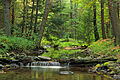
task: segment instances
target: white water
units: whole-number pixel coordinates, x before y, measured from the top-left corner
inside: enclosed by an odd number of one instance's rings
[[[59,62],[31,62],[33,63],[28,63],[27,66],[23,66],[26,67],[33,67],[34,69],[34,67],[47,68],[67,68],[62,66],[61,66]]]

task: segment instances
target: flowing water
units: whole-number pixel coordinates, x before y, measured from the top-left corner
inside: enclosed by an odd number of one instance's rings
[[[111,80],[113,79],[109,79],[103,76],[98,75],[90,73],[85,72],[88,71],[84,68],[85,69],[76,67],[71,68],[67,66],[68,67],[61,67],[59,63],[55,62],[51,63],[53,62],[34,62],[31,64],[29,64],[25,67],[24,68],[22,64],[21,64],[22,66],[23,67],[17,70],[12,70],[6,73],[2,74],[0,74],[0,80]],[[72,74],[65,74],[67,75],[59,74],[64,71],[70,71],[74,73]]]

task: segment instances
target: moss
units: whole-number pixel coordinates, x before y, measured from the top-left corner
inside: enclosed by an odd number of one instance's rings
[[[104,66],[109,66],[110,62],[106,62],[105,61]]]

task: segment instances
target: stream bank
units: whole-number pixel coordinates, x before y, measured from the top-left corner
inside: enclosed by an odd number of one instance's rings
[[[7,53],[5,54],[4,52],[1,56],[0,61],[0,65],[1,69],[6,72],[6,71],[14,68],[15,69],[20,68],[21,64],[21,63],[25,66],[27,66],[28,63],[37,62],[34,64],[38,63],[45,62],[45,65],[47,62],[47,64],[52,62],[54,63],[59,62],[61,64],[68,63],[66,64],[70,66],[68,67],[79,67],[83,68],[85,67],[89,68],[88,72],[96,73],[99,74],[104,75],[102,74],[108,75],[112,78],[117,79],[115,80],[119,79],[120,70],[119,66],[118,68],[120,62],[118,57],[115,57],[115,55],[106,53],[106,55],[104,51],[102,51],[102,50],[107,47],[109,51],[108,44],[110,45],[111,42],[104,45],[105,41],[101,41],[100,43],[99,41],[99,45],[97,45],[97,41],[94,45],[86,46],[71,45],[73,46],[71,47],[64,47],[54,46],[50,47],[50,46],[45,49],[40,49],[42,50],[36,49],[31,50],[31,52],[27,53],[28,54],[22,52],[18,53],[13,52]],[[105,47],[103,48],[99,48],[95,46],[101,46],[100,45]],[[114,52],[116,51],[116,48],[115,48],[111,50]],[[97,50],[98,49],[100,50]],[[97,52],[99,53],[96,53]],[[103,53],[100,53],[101,52]]]

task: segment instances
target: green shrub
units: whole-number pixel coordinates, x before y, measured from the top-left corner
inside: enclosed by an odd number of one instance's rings
[[[25,52],[30,50],[34,48],[35,47],[35,43],[32,41],[19,37],[12,37],[0,36],[0,45],[4,47],[0,49],[0,52],[7,52],[11,50],[17,50],[24,51]]]
[[[113,40],[109,39],[104,39],[106,40],[100,40],[91,44],[89,47],[92,51],[93,54],[97,54],[98,55],[102,54],[109,55],[115,55],[119,53],[120,53],[120,47],[114,46]]]

